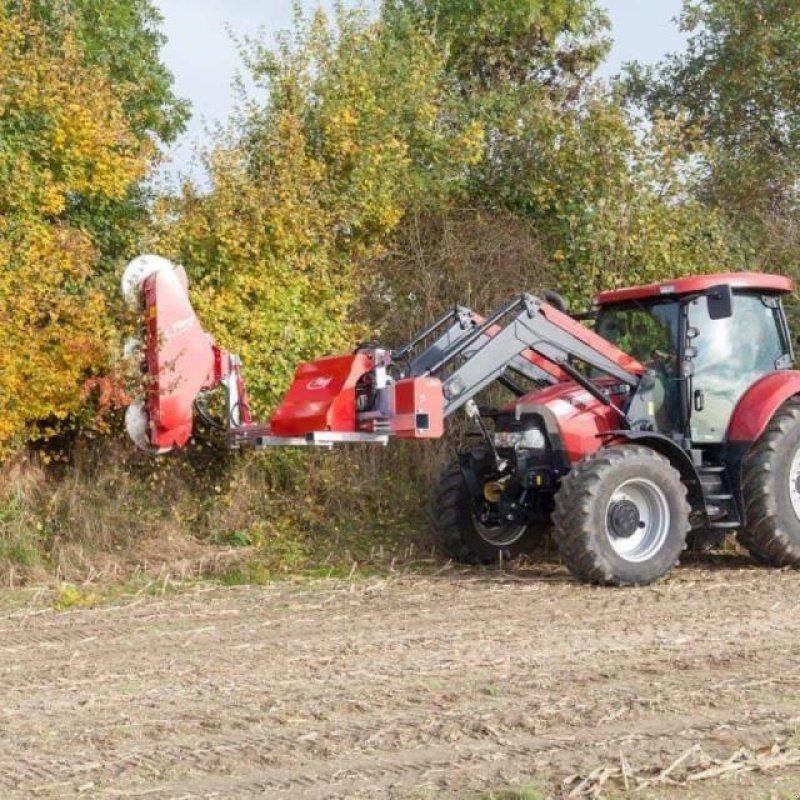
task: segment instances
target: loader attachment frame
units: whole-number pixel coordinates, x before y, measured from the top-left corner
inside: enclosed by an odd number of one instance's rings
[[[635,360],[561,311],[530,294],[520,294],[498,309],[488,318],[443,349],[437,343],[426,350],[417,361],[426,374],[439,375],[460,356],[464,361],[443,382],[446,403],[444,413],[449,416],[510,369],[531,379],[553,383],[560,379],[576,379],[576,372],[568,360],[577,359],[631,387],[637,387],[645,368]],[[440,352],[438,359],[433,358],[436,351]],[[505,326],[498,325],[505,320]]]

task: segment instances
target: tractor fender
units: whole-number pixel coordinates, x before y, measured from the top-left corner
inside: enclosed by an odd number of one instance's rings
[[[726,439],[729,445],[753,444],[762,435],[778,408],[792,396],[800,393],[800,371],[792,370],[779,370],[761,377],[748,388],[736,404],[729,424]]]
[[[687,488],[689,502],[695,510],[699,510],[705,513],[705,504],[699,475],[690,455],[678,444],[667,436],[652,431],[632,430],[622,429],[602,434],[604,438],[616,441],[624,441],[649,447],[665,457],[679,473],[683,482]],[[609,440],[607,447],[612,444]]]
[[[779,370],[761,377],[748,388],[736,404],[726,433],[726,459],[731,486],[743,525],[747,522],[742,493],[743,464],[748,451],[764,432],[778,409],[790,398],[800,393],[800,370]]]

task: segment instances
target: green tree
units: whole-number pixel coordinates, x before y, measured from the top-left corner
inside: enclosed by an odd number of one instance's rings
[[[119,200],[145,175],[148,165],[146,149],[132,130],[108,73],[101,66],[86,64],[82,43],[68,30],[59,42],[54,41],[50,30],[24,8],[10,12],[0,5],[0,342],[0,451],[2,455],[28,438],[60,431],[87,411],[83,389],[85,379],[101,374],[107,359],[113,325],[106,298],[93,281],[98,255],[86,230],[70,223],[69,206],[76,195],[98,203]]]
[[[633,99],[644,103],[652,118],[661,113],[673,118],[684,112],[687,125],[696,127],[714,150],[710,162],[712,168],[703,188],[708,197],[739,215],[750,218],[755,214],[781,212],[797,204],[800,173],[800,5],[794,0],[686,0],[680,23],[688,38],[685,52],[672,55],[655,68],[631,65],[627,85]]]
[[[189,116],[189,105],[173,93],[173,77],[161,60],[161,49],[166,40],[160,29],[162,18],[151,0],[3,0],[8,13],[33,19],[49,34],[55,46],[60,47],[73,38],[81,44],[83,62],[90,67],[97,67],[109,78],[112,91],[123,109],[128,125],[153,166],[160,158],[160,149],[174,142],[184,129]],[[150,222],[150,207],[154,198],[144,179],[129,184],[123,194],[113,196],[75,192],[70,194],[61,216],[66,223],[88,232],[101,255],[97,268],[100,273],[109,273],[109,287],[122,262],[135,255],[141,246],[142,238]]]
[[[409,19],[418,29],[434,32],[456,92],[463,97],[466,113],[486,131],[485,157],[470,170],[469,203],[522,218],[532,227],[552,265],[551,274],[574,302],[586,303],[595,291],[606,286],[717,268],[742,266],[747,254],[721,213],[707,212],[689,191],[702,175],[697,156],[700,146],[691,127],[665,120],[645,128],[625,107],[618,92],[607,89],[592,76],[608,49],[606,16],[592,0],[548,3],[525,0],[499,3],[477,3],[472,0],[386,0],[384,18],[390,26]]]
[[[185,264],[193,281],[194,299],[203,319],[221,340],[244,355],[256,404],[263,410],[276,404],[299,362],[351,345],[363,331],[361,315],[354,311],[391,236],[409,209],[441,207],[464,193],[469,168],[482,157],[483,130],[462,115],[459,100],[452,96],[440,53],[423,33],[407,25],[391,31],[362,14],[339,9],[333,25],[321,11],[309,21],[298,16],[293,33],[280,38],[276,48],[255,42],[246,51],[247,62],[267,101],[243,101],[243,112],[232,120],[228,137],[218,142],[208,157],[211,186],[207,193],[187,183],[180,197],[163,200],[158,247]]]
[[[608,18],[592,0],[387,0],[383,5],[383,16],[392,25],[400,18],[411,19],[417,26],[433,32],[443,52],[447,52],[448,70],[457,78],[464,92],[499,90],[532,83],[541,86],[575,86],[592,74],[606,54],[609,43],[604,35],[608,28]]]
[[[82,42],[85,62],[89,65],[102,67],[109,76],[126,113],[131,126],[141,140],[153,140],[166,145],[173,143],[184,130],[189,117],[189,104],[174,95],[172,75],[161,60],[161,49],[167,40],[161,30],[163,19],[152,0],[5,0],[7,10],[14,12],[24,11],[48,27],[58,41],[69,31]]]

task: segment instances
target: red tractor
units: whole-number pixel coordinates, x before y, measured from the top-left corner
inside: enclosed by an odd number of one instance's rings
[[[237,358],[217,348],[191,311],[183,269],[148,255],[132,263],[122,283],[128,298],[144,307],[147,327],[143,368],[149,378],[144,398],[128,410],[128,430],[139,445],[158,452],[188,443],[195,413],[204,414],[206,394],[221,385],[227,396],[225,425],[231,446],[330,445],[340,442],[387,442],[391,437],[438,438],[444,433],[444,420],[462,407],[474,421],[482,443],[463,450],[446,470],[435,492],[433,515],[436,541],[445,554],[465,563],[487,563],[529,552],[539,543],[549,520],[561,555],[574,576],[593,584],[649,584],[667,573],[688,545],[700,548],[736,529],[740,541],[760,563],[800,566],[800,372],[794,371],[791,338],[780,299],[795,288],[787,277],[750,273],[706,275],[599,293],[592,313],[570,317],[558,295],[518,295],[487,318],[456,306],[400,348],[361,345],[352,353],[300,365],[288,393],[268,424],[253,423]],[[501,384],[514,398],[500,408],[478,408],[474,398],[491,384]]]

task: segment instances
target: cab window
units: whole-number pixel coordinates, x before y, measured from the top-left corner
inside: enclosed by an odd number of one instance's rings
[[[637,301],[602,308],[597,318],[595,329],[597,333],[637,360],[653,373],[655,384],[653,391],[654,418],[660,432],[667,433],[681,428],[680,384],[678,373],[678,346],[680,307],[676,300],[659,300],[643,303]]]
[[[644,304],[638,302],[603,308],[598,316],[595,329],[597,333],[648,367],[666,367],[668,372],[673,373],[677,365],[677,349],[679,322],[679,305],[674,301]]]

